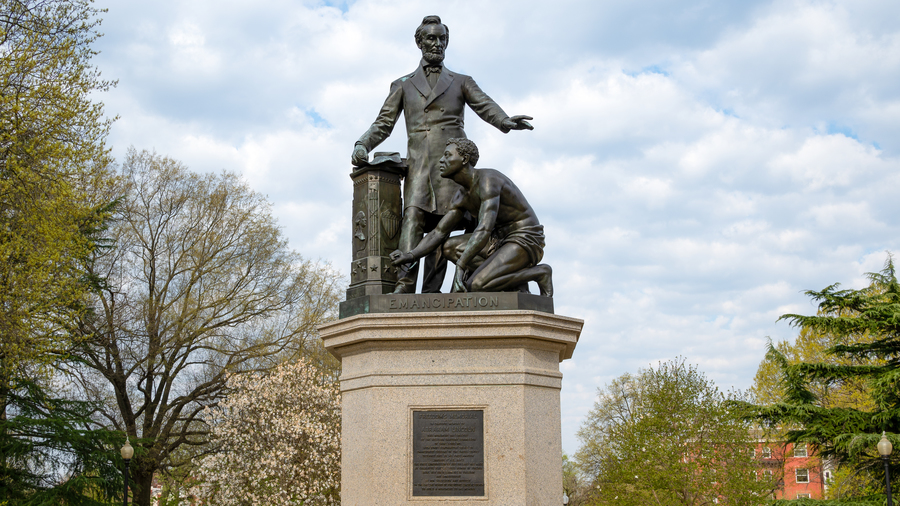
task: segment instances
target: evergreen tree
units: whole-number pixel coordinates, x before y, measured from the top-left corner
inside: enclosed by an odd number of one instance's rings
[[[4,465],[0,467],[0,504],[7,505],[37,506],[41,505],[100,506],[120,497],[123,488],[120,457],[117,449],[123,439],[122,434],[91,428],[93,406],[87,402],[54,398],[48,391],[35,381],[19,379],[7,391],[8,417],[0,421],[0,455],[3,455]]]
[[[808,328],[802,328],[794,343],[786,340],[772,345],[780,356],[767,354],[760,364],[754,379],[754,383],[749,392],[752,396],[755,403],[762,405],[773,404],[781,401],[785,395],[781,365],[784,361],[789,364],[810,363],[829,363],[839,365],[859,365],[869,362],[867,358],[839,356],[826,352],[833,346],[843,344],[856,344],[851,339],[872,340],[871,335],[853,336],[838,336]],[[811,381],[808,387],[817,399],[817,404],[823,407],[856,407],[860,409],[871,409],[874,405],[869,392],[867,381],[863,377],[839,382]]]
[[[883,483],[882,463],[874,450],[883,430],[895,446],[899,444],[900,420],[900,290],[893,262],[889,257],[882,272],[869,274],[870,286],[859,290],[841,289],[837,283],[819,291],[806,292],[818,305],[818,313],[814,317],[788,313],[780,318],[804,330],[836,336],[838,343],[825,350],[828,361],[790,363],[778,349],[770,345],[768,359],[781,365],[783,395],[782,401],[754,408],[757,419],[771,425],[785,428],[787,441],[811,444],[817,447],[823,457],[832,459],[842,465],[849,465],[855,475],[869,475]],[[869,402],[825,405],[817,394],[815,386],[838,387],[865,383]],[[891,474],[896,478],[897,472],[894,465]]]

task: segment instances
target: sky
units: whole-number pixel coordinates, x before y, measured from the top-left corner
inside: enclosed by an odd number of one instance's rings
[[[584,320],[584,329],[572,359],[562,363],[562,448],[571,455],[578,449],[577,431],[596,399],[596,390],[618,376],[678,357],[697,366],[723,390],[749,388],[768,340],[793,340],[797,331],[777,318],[784,313],[814,314],[816,308],[803,292],[838,282],[851,289],[866,286],[865,273],[881,270],[889,252],[900,252],[900,11],[896,0],[771,1],[657,0],[338,1],[158,0],[154,2],[96,0],[105,12],[95,65],[118,86],[97,97],[116,120],[108,141],[119,161],[130,146],[173,157],[198,172],[231,170],[268,198],[292,249],[350,273],[351,211],[350,155],[355,141],[375,119],[393,80],[413,71],[421,58],[412,34],[425,15],[438,14],[451,30],[445,66],[471,77],[511,115],[533,115],[534,130],[501,133],[468,110],[466,133],[480,147],[479,167],[495,168],[513,178],[544,224],[547,244],[543,261],[554,267],[555,313]],[[403,121],[377,150],[407,153]]]

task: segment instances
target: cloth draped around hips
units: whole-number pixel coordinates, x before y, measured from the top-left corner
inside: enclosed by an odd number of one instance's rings
[[[537,265],[543,257],[543,249],[545,245],[545,239],[543,231],[543,225],[520,226],[515,223],[510,225],[495,228],[492,232],[490,242],[483,252],[483,256],[487,258],[495,252],[503,245],[509,243],[513,243],[518,245],[524,249],[528,255],[530,262],[529,267]]]

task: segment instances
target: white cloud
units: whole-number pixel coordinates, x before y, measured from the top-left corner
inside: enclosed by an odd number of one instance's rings
[[[810,190],[817,190],[827,186],[847,186],[855,180],[864,180],[870,178],[873,172],[888,169],[888,164],[880,158],[878,150],[871,146],[866,146],[851,138],[839,134],[813,136],[806,139],[802,146],[795,152],[781,154],[773,159],[769,165],[772,172],[787,173],[796,181],[805,185]]]
[[[692,55],[682,55],[674,73],[682,80],[714,96],[719,107],[734,110],[739,116],[776,127],[784,125],[796,126],[823,124],[826,131],[836,129],[863,135],[868,142],[877,141],[898,126],[897,116],[886,125],[863,120],[876,114],[883,104],[896,104],[900,98],[895,84],[900,78],[900,35],[895,28],[888,30],[880,29],[868,16],[867,7],[877,6],[887,18],[898,9],[892,2],[833,2],[795,1],[773,3],[755,18],[747,29],[731,31],[715,44]]]
[[[376,116],[392,80],[413,70],[419,58],[412,33],[424,14],[438,13],[451,28],[447,66],[472,76],[508,113],[534,115],[535,131],[503,134],[468,112],[466,132],[480,147],[483,166],[505,171],[523,191],[545,225],[548,241],[544,260],[554,267],[557,313],[583,318],[586,328],[572,360],[564,363],[563,426],[565,450],[575,450],[574,432],[592,404],[595,388],[621,374],[681,354],[725,387],[747,388],[763,355],[765,338],[790,339],[796,331],[774,321],[784,312],[815,312],[802,292],[840,281],[846,286],[864,286],[864,273],[880,269],[887,250],[900,251],[899,204],[895,196],[900,180],[900,27],[891,22],[900,11],[894,1],[680,2],[645,0],[630,3],[497,1],[475,5],[465,1],[360,0],[334,6],[321,2],[197,2],[109,3],[98,62],[106,78],[119,79],[119,88],[101,97],[110,113],[121,115],[110,138],[119,157],[128,145],[155,149],[202,171],[234,170],[269,199],[290,243],[308,257],[329,260],[345,273],[349,262],[349,155],[354,142]],[[405,152],[405,127],[401,122],[379,150]]]

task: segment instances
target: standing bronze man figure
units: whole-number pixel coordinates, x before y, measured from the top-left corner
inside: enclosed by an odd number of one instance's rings
[[[431,231],[449,210],[451,198],[461,187],[451,179],[441,178],[438,163],[450,138],[465,138],[464,125],[464,112],[466,103],[485,121],[506,133],[512,130],[533,129],[529,116],[509,116],[486,94],[481,90],[471,77],[453,72],[443,66],[444,52],[448,42],[449,30],[437,16],[426,16],[416,31],[415,39],[423,57],[416,71],[391,83],[390,92],[375,121],[356,143],[352,156],[353,165],[360,165],[367,161],[368,153],[386,139],[391,133],[400,113],[404,113],[408,136],[407,174],[403,194],[404,206],[399,243],[400,250],[409,252],[417,246],[426,231]],[[438,293],[442,285],[447,263],[439,249],[426,258],[422,293]],[[418,270],[416,264],[402,268],[394,293],[414,293]]]

